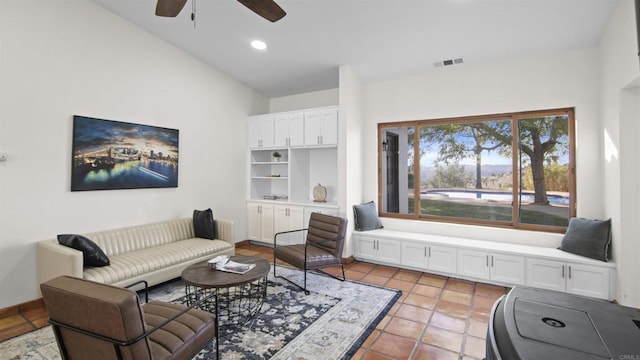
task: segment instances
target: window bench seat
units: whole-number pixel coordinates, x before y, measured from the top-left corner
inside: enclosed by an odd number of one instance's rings
[[[612,262],[604,262],[565,252],[554,248],[515,244],[420,233],[381,229],[362,232],[353,231],[355,259],[381,264],[505,286],[523,285],[610,300],[615,297],[615,280],[616,264]]]

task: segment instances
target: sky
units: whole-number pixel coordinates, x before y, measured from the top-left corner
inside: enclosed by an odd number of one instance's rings
[[[133,147],[145,153],[156,152],[177,157],[178,153],[179,131],[174,129],[169,129],[137,124],[75,116],[74,119],[74,151],[87,152],[100,150],[110,146]]]

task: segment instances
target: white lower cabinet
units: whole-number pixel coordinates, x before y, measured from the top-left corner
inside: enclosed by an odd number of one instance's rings
[[[279,232],[308,228],[310,214],[314,211],[336,216],[338,215],[338,209],[333,208],[308,207],[301,205],[279,204],[264,202],[257,202],[249,201],[247,204],[247,239],[273,245],[274,235]],[[289,234],[283,234],[278,237],[278,245],[298,244],[302,244],[306,238],[306,232],[302,231]]]
[[[380,239],[364,236],[355,236],[355,256],[359,258],[392,264],[396,264],[400,263],[401,253],[400,241],[384,239]]]
[[[273,205],[258,203],[247,203],[247,236],[249,240],[258,241],[270,244],[273,244],[274,228],[274,209]]]
[[[467,277],[490,280],[513,285],[521,285],[525,284],[524,257],[510,254],[494,253],[465,249],[458,249],[457,274]]]
[[[579,258],[556,249],[523,246],[464,239],[434,236],[432,241],[428,240],[424,234],[416,234],[415,239],[407,235],[412,233],[380,230],[385,236],[376,236],[376,230],[369,232],[353,232],[354,258],[376,263],[426,271],[431,271],[450,276],[508,286],[522,285],[609,300],[613,300],[615,296],[615,263],[605,263],[593,260]]]
[[[308,228],[309,222],[309,220],[311,213],[316,212],[327,215],[336,216],[338,216],[338,210],[334,208],[311,207],[310,207],[305,207],[304,210],[304,215],[303,228]]]
[[[451,247],[433,245],[422,243],[402,242],[401,264],[412,267],[447,273],[456,273],[456,249]]]
[[[303,227],[303,216],[304,212],[303,207],[295,206],[274,205],[274,234],[280,232],[302,229]],[[307,233],[302,231],[293,233],[278,235],[278,245],[302,244]]]
[[[527,261],[527,280],[526,285],[535,287],[581,295],[600,298],[609,299],[612,273],[611,269],[601,267],[543,259],[529,258]]]

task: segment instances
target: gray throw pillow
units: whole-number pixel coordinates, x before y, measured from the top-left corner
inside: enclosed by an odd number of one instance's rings
[[[581,218],[571,218],[566,232],[563,238],[561,245],[558,249],[571,253],[607,262],[610,251],[611,237],[611,219],[605,220],[593,220]]]
[[[194,232],[196,237],[213,240],[216,239],[217,234],[215,222],[213,216],[211,208],[204,210],[194,210],[193,214],[193,218]]]
[[[378,216],[377,209],[375,202],[372,201],[367,203],[353,206],[354,216],[355,230],[360,231],[364,231],[376,229],[383,228],[383,227]]]
[[[59,244],[78,250],[83,252],[83,266],[100,267],[110,265],[110,261],[106,254],[102,250],[99,246],[89,239],[83,236],[75,234],[61,234],[57,236]]]

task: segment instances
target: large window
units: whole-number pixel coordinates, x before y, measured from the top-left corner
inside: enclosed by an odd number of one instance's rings
[[[564,231],[570,217],[575,216],[574,121],[573,108],[486,116],[379,124],[380,150],[380,212],[382,216],[435,220],[551,231]]]

